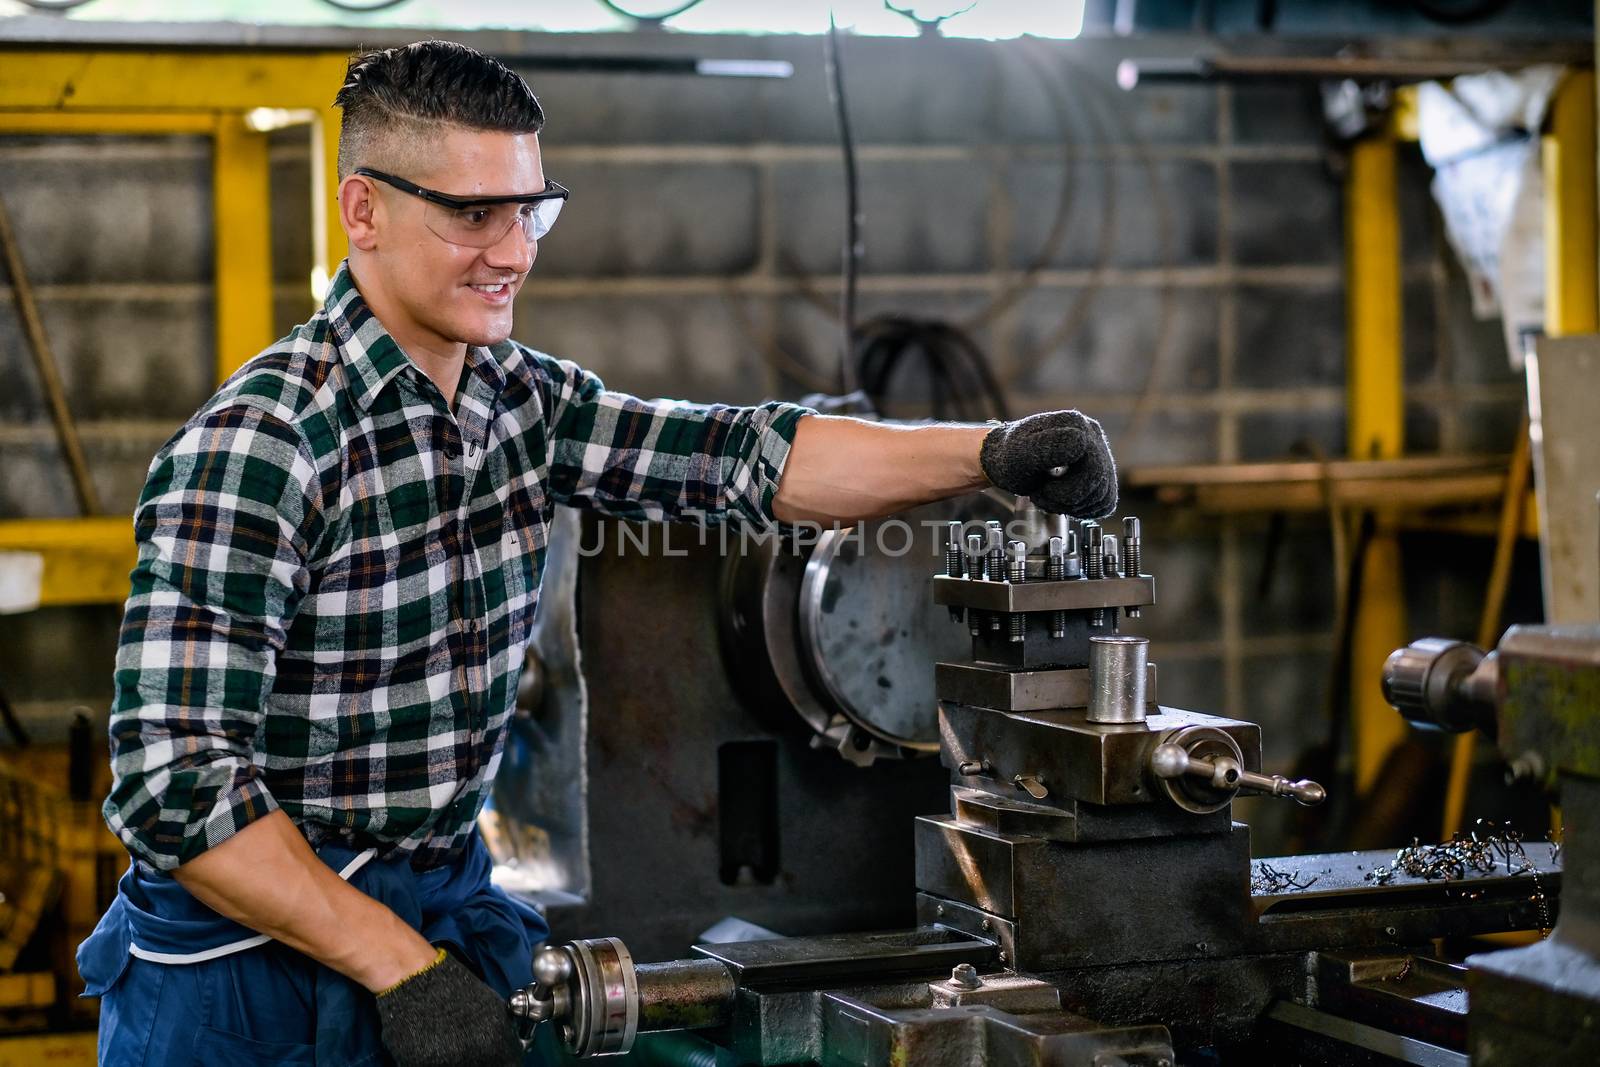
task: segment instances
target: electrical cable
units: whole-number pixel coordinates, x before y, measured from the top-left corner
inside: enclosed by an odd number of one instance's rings
[[[379,12],[399,6],[407,0],[345,0],[322,0],[322,2],[341,11],[356,14],[366,14]]]
[[[856,301],[859,270],[862,253],[860,230],[862,222],[855,148],[849,120],[841,57],[839,53],[836,22],[830,8],[828,31],[825,40],[825,64],[830,96],[839,132],[845,174],[847,223],[843,263],[843,280],[840,309],[843,343],[841,349],[839,385],[842,394],[847,396],[855,391],[854,357],[856,330]]]
[[[869,320],[860,327],[860,387],[876,409],[889,416],[888,404],[896,372],[912,354],[920,356],[928,375],[931,414],[934,419],[981,420],[990,416],[1004,420],[1009,417],[1005,394],[977,342],[959,326],[935,320],[925,320],[906,315],[884,314]]]
[[[1055,74],[1028,52],[1030,67],[1046,92],[1060,134],[1063,174],[1054,215],[1045,238],[1022,271],[977,313],[959,324],[895,312],[857,322],[862,220],[856,157],[835,23],[825,41],[830,94],[839,126],[846,173],[847,227],[841,297],[835,308],[814,288],[804,268],[780,250],[779,257],[797,293],[809,303],[838,318],[844,340],[839,379],[847,395],[858,388],[874,409],[888,415],[903,368],[921,366],[928,389],[929,414],[936,418],[977,419],[1008,416],[1006,386],[996,374],[972,332],[1006,315],[1026,293],[1037,287],[1040,274],[1054,261],[1069,229],[1076,190],[1076,149],[1069,108]],[[1056,331],[1066,337],[1077,331],[1110,258],[1114,228],[1114,182],[1107,182],[1107,210],[1102,212],[1094,281],[1079,291],[1062,327]],[[757,343],[774,371],[813,386],[822,375],[804,362],[791,356],[772,338],[757,334],[743,307],[736,307],[735,315]]]
[[[658,27],[667,20],[682,14],[699,5],[703,0],[687,0],[676,7],[658,14],[641,14],[627,9],[612,0],[597,0],[601,5],[616,14],[631,20],[637,24]]]

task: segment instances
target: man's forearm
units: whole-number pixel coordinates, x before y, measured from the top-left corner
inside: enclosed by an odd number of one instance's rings
[[[193,896],[219,913],[301,952],[376,992],[391,987],[434,961],[435,949],[392,911],[344,881],[317,857],[288,816],[277,810],[245,827],[232,837],[176,869],[175,877]]]
[[[799,422],[774,502],[773,511],[781,522],[850,522],[887,515],[917,505],[984,488],[990,484],[979,464],[980,447],[991,427],[942,424],[911,427],[810,414]]]

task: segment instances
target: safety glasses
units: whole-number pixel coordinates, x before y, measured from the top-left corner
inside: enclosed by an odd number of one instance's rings
[[[540,193],[474,198],[460,198],[429,189],[372,168],[360,167],[355,173],[384,183],[425,201],[425,223],[431,232],[446,242],[471,247],[486,248],[498,244],[514,225],[520,225],[525,239],[530,242],[543,238],[551,229],[570,194],[567,188],[548,180],[546,190]]]

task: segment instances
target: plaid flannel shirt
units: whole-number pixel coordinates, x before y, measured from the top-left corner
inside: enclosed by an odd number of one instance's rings
[[[156,455],[134,516],[138,558],[120,637],[110,731],[114,780],[104,817],[134,856],[159,869],[173,869],[275,809],[285,810],[315,846],[331,837],[427,868],[449,861],[466,842],[497,768],[538,597],[549,523],[557,503],[628,519],[728,518],[765,526],[802,407],[780,403],[744,408],[637,399],[605,390],[595,375],[512,342],[469,350],[454,412],[376,320],[342,267],[319,314],[241,369]]]

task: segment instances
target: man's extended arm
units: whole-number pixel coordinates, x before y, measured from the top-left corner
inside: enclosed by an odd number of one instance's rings
[[[989,484],[978,459],[981,446],[991,426],[934,425],[913,427],[813,414],[800,420],[774,502],[773,512],[781,522],[849,522],[883,516],[919,504],[983,488]]]
[[[386,990],[426,967],[435,957],[435,948],[387,907],[347,883],[318,858],[285,813],[275,810],[177,868],[173,875],[194,896],[215,911],[303,953],[375,992]]]
[[[799,422],[772,506],[779,521],[850,522],[872,518],[991,485],[1030,497],[1043,508],[1085,518],[1098,518],[1114,510],[1117,498],[1115,466],[1099,423],[1075,411],[1051,411],[996,426],[925,425],[907,426],[809,414]]]
[[[1076,411],[1049,411],[999,425],[898,425],[819,415],[797,405],[775,402],[744,408],[642,399],[607,391],[598,378],[575,365],[525,350],[543,390],[547,423],[539,437],[548,454],[551,496],[558,504],[591,508],[628,520],[722,519],[734,515],[747,522],[854,522],[993,485],[1033,499],[1042,508],[1086,519],[1110,514],[1117,501],[1116,468],[1100,424]]]

